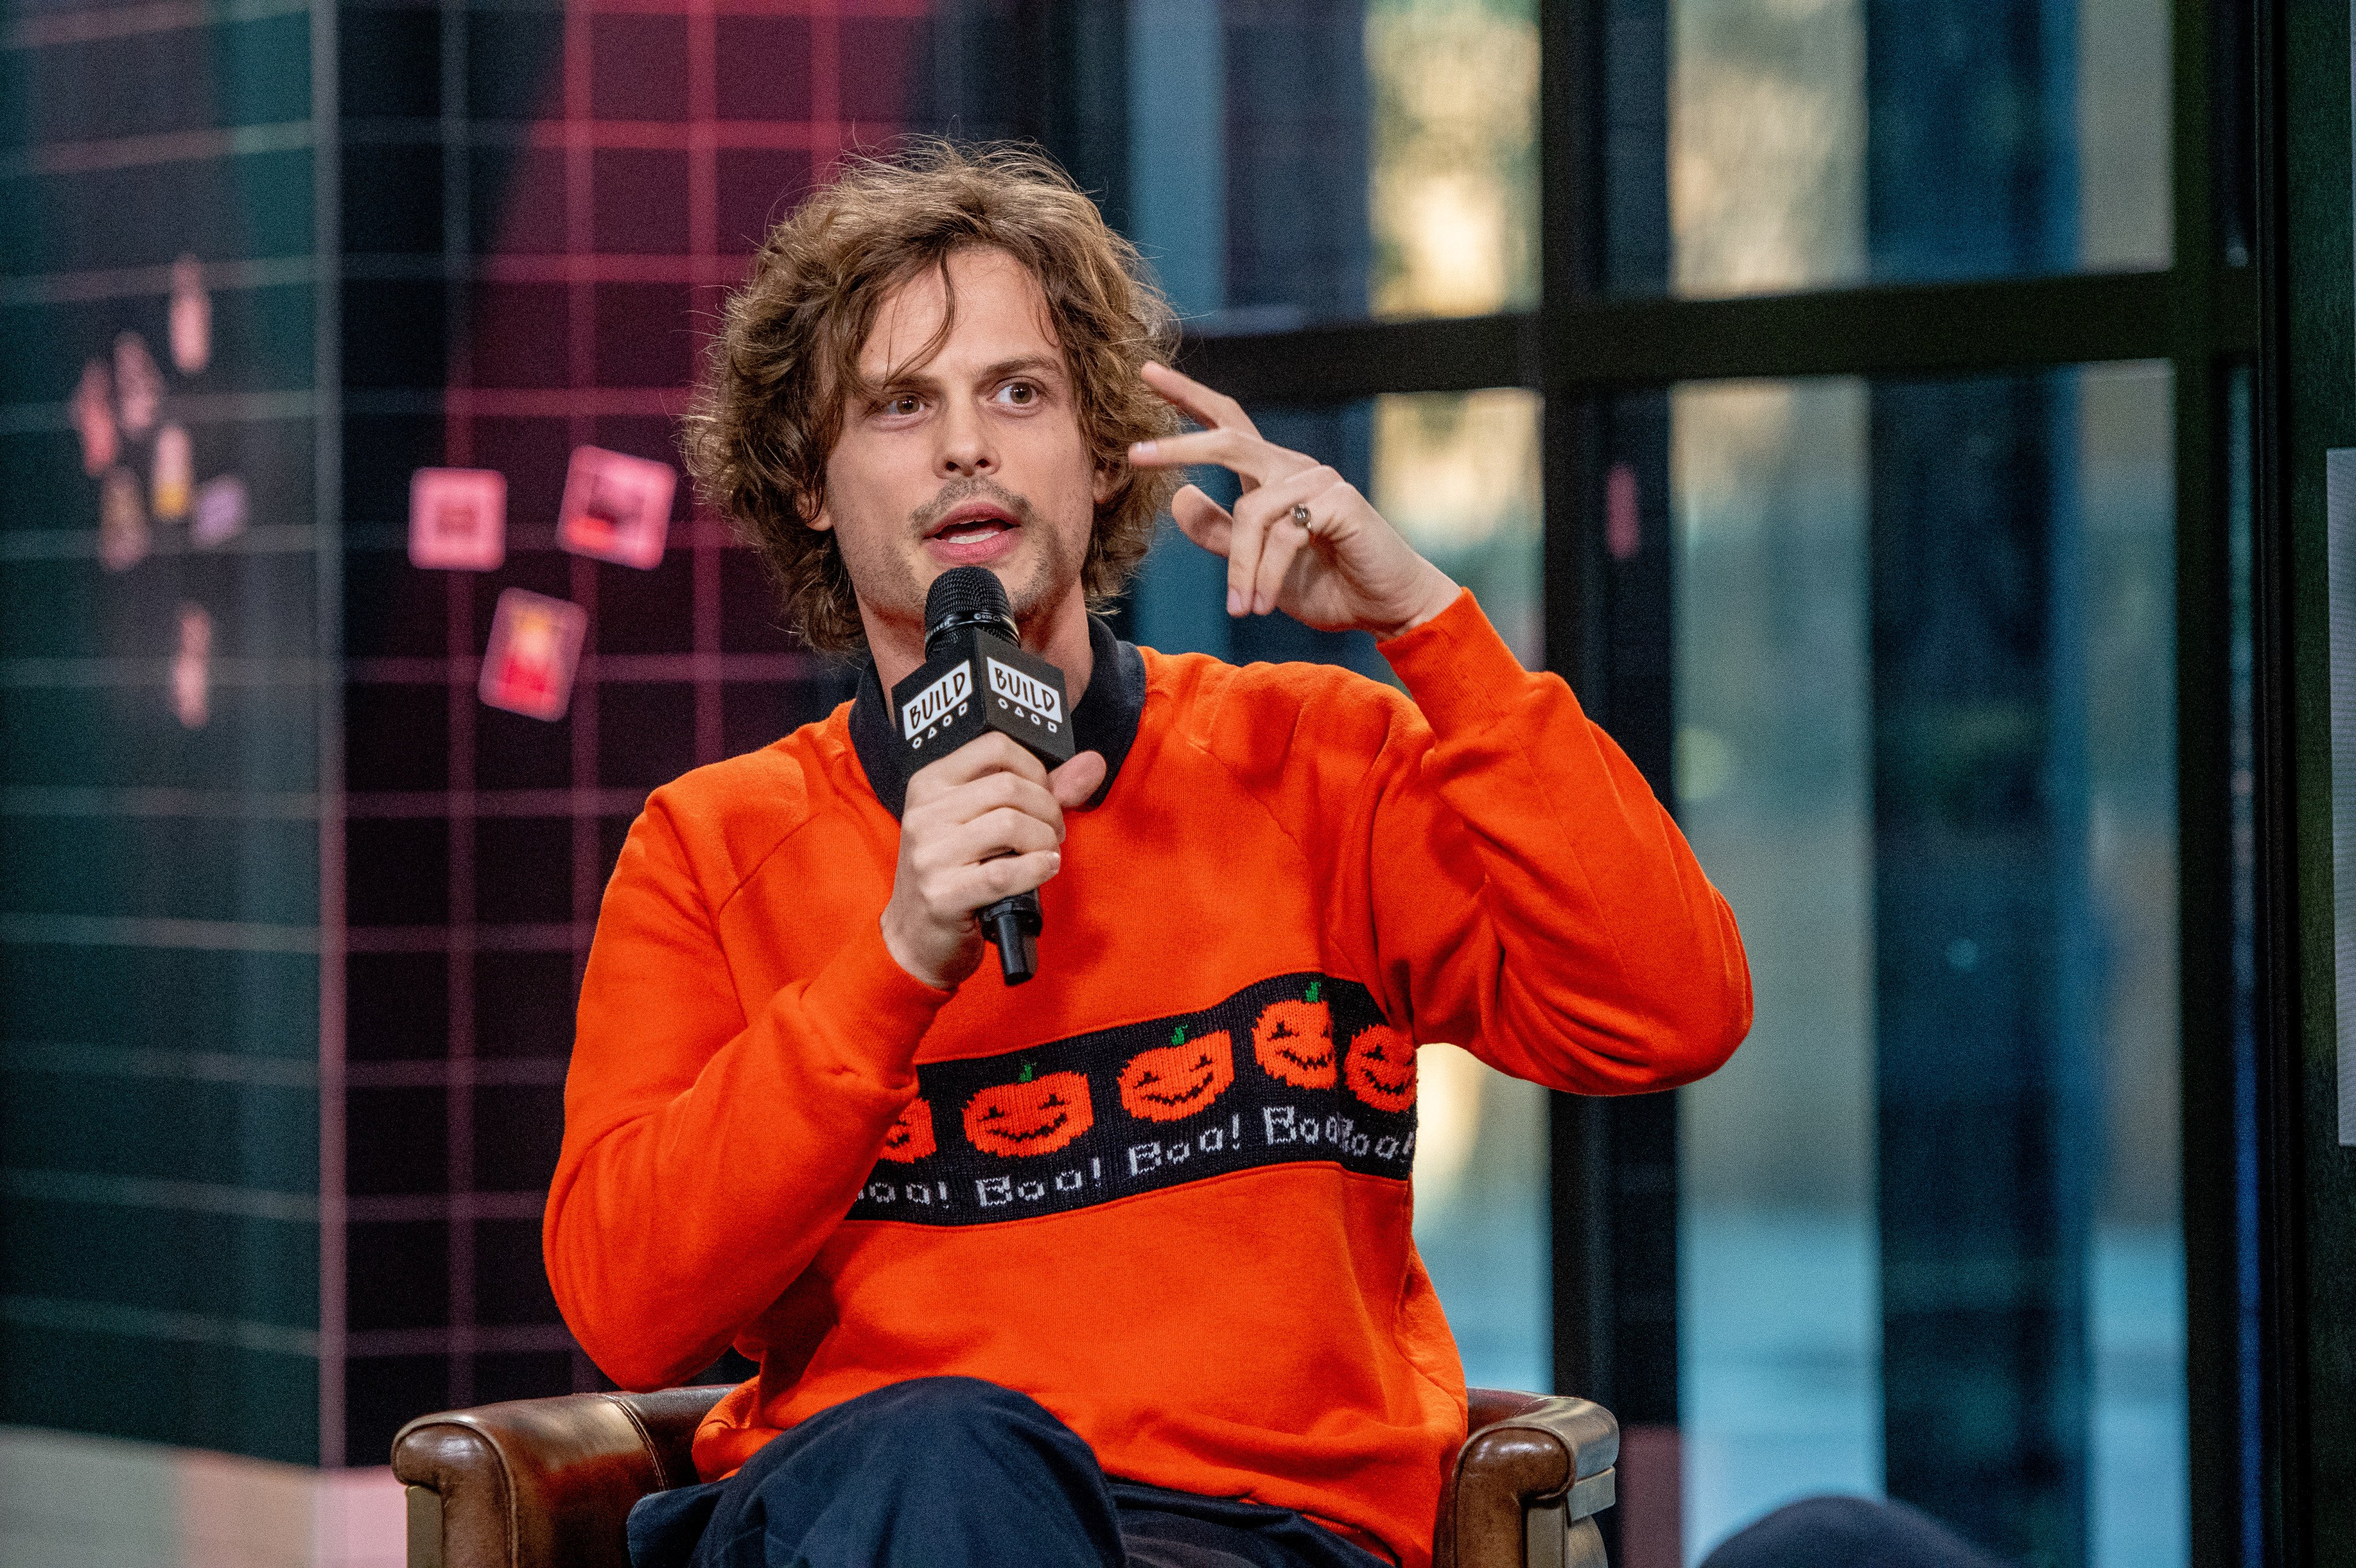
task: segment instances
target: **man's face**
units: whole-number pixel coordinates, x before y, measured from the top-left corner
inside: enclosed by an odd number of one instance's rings
[[[955,305],[951,329],[931,359],[914,362],[938,329],[948,305],[938,269],[926,268],[886,297],[861,356],[861,370],[880,390],[873,402],[846,406],[841,434],[829,458],[825,506],[812,527],[835,530],[864,616],[921,629],[926,592],[936,577],[954,565],[985,565],[1005,582],[1017,621],[1026,625],[1077,592],[1098,501],[1110,490],[1111,475],[1098,473],[1079,428],[1075,387],[1035,279],[1002,250],[974,248],[955,252],[947,263]]]

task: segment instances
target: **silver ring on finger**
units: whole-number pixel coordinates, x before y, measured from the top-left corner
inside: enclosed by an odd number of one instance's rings
[[[1290,520],[1305,531],[1314,533],[1311,511],[1305,504],[1295,504],[1290,510]]]

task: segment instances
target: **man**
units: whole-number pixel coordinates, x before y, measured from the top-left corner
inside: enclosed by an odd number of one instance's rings
[[[1466,1424],[1462,1367],[1409,1237],[1415,1041],[1454,1040],[1513,1074],[1585,1093],[1668,1088],[1712,1071],[1749,1028],[1749,978],[1733,919],[1637,773],[1556,677],[1525,673],[1472,603],[1328,467],[1262,440],[1237,405],[1166,368],[1172,317],[1087,200],[1041,159],[937,146],[852,169],[776,229],[730,312],[688,439],[695,475],[766,553],[805,637],[871,658],[857,701],[759,752],[694,772],[652,796],[615,870],[585,979],[545,1245],[554,1291],[579,1341],[616,1381],[648,1388],[690,1377],[732,1343],[761,1366],[698,1433],[697,1468],[726,1482],[650,1499],[632,1520],[639,1563],[1428,1563],[1444,1460]],[[984,565],[1005,583],[1023,645],[1064,670],[1080,752],[1052,773],[1000,736],[907,772],[883,698],[921,662],[926,587],[955,565]],[[1187,537],[1228,560],[1228,611],[1372,632],[1408,695],[1328,667],[1234,667],[1128,647],[1088,614],[1141,560],[1163,499]],[[1035,888],[1046,914],[1038,978],[1016,990],[984,965],[975,909]],[[1242,479],[1232,514],[1172,475],[1209,462]]]

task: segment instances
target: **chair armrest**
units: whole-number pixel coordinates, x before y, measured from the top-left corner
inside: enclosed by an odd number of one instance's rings
[[[1607,1410],[1582,1399],[1472,1390],[1469,1392],[1470,1433],[1455,1461],[1435,1541],[1436,1568],[1498,1568],[1526,1563],[1531,1568],[1601,1568],[1604,1555],[1590,1516],[1613,1502],[1619,1435],[1616,1420]]]
[[[624,1521],[639,1497],[696,1480],[690,1452],[696,1426],[728,1389],[699,1386],[642,1394],[583,1394],[499,1403],[420,1417],[403,1426],[393,1442],[392,1468],[409,1490],[409,1568],[627,1568]]]

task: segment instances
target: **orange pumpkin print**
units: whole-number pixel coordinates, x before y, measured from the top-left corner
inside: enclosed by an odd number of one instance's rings
[[[879,1153],[884,1159],[905,1164],[913,1163],[936,1152],[937,1146],[931,1107],[924,1098],[918,1096],[906,1105],[885,1136]]]
[[[1135,1118],[1157,1122],[1176,1121],[1206,1108],[1234,1083],[1233,1053],[1228,1031],[1213,1031],[1188,1041],[1183,1025],[1173,1029],[1171,1044],[1141,1051],[1124,1066],[1118,1080],[1122,1106]]]
[[[1321,982],[1311,982],[1301,1001],[1285,1000],[1271,1004],[1255,1023],[1253,1036],[1255,1057],[1261,1068],[1274,1077],[1302,1089],[1332,1088],[1336,1081],[1336,1059],[1329,1005],[1317,999]]]
[[[1413,1107],[1417,1093],[1417,1061],[1415,1043],[1401,1031],[1378,1023],[1358,1033],[1348,1044],[1344,1078],[1351,1091],[1369,1105],[1387,1112],[1402,1113]]]
[[[1034,1068],[1026,1062],[1017,1082],[987,1087],[976,1093],[964,1108],[963,1124],[968,1139],[980,1150],[1008,1157],[1035,1156],[1064,1149],[1094,1124],[1087,1080],[1082,1073],[1067,1071],[1034,1077]]]

